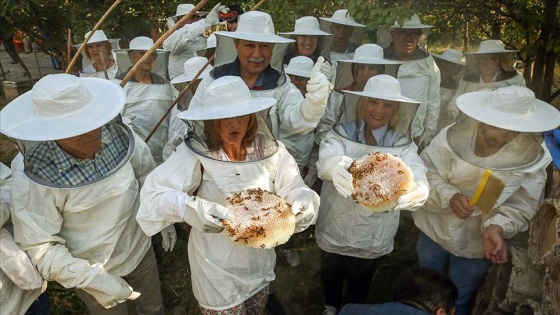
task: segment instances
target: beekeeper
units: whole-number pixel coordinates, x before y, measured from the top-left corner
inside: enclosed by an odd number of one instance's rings
[[[330,60],[336,69],[336,63],[340,60],[352,59],[357,48],[362,45],[363,36],[366,26],[356,22],[354,20],[350,15],[347,9],[341,9],[335,11],[331,17],[320,17],[320,27],[322,31],[332,34],[332,39],[330,56]]]
[[[10,220],[10,208],[11,174],[10,168],[0,162],[0,292],[0,300],[2,312],[8,314],[26,314],[35,310],[37,314],[48,313],[49,307],[49,297],[46,291],[47,283],[38,272],[23,249],[14,241],[13,232],[13,226]]]
[[[173,87],[169,80],[167,69],[168,51],[157,49],[143,63],[138,65],[135,73],[124,87],[126,94],[126,102],[121,114],[128,122],[140,138],[145,140],[159,121],[163,117],[174,100]],[[131,40],[128,49],[120,49],[116,50],[119,72],[115,78],[115,83],[120,83],[130,70],[155,43],[150,37],[140,36]],[[147,143],[157,166],[163,162],[163,149],[168,137],[169,116],[165,116],[161,124]]]
[[[458,50],[449,48],[445,50],[442,54],[432,54],[433,57],[440,71],[441,82],[440,83],[440,112],[438,124],[437,133],[450,124],[454,122],[454,118],[449,117],[448,112],[448,106],[455,94],[462,76],[464,75],[465,69],[465,63],[463,60],[463,53]]]
[[[203,80],[198,88],[203,90],[214,80],[223,76],[230,75],[241,77],[250,89],[253,96],[271,97],[277,99],[277,104],[273,106],[269,112],[273,133],[278,140],[282,141],[293,156],[301,169],[306,166],[314,139],[313,132],[319,121],[323,115],[330,90],[330,83],[320,71],[324,59],[319,57],[307,86],[308,93],[303,97],[284,72],[282,62],[286,46],[294,41],[275,34],[273,21],[269,14],[258,11],[250,11],[240,16],[236,32],[215,31],[217,39],[216,56],[213,70],[208,78]],[[192,99],[201,104],[203,95],[197,93]]]
[[[483,90],[494,90],[498,88],[513,85],[526,87],[525,79],[515,68],[516,54],[520,51],[507,49],[501,40],[487,40],[481,42],[477,50],[473,52],[469,52],[465,53],[466,61],[466,68],[464,77],[459,82],[459,86],[448,106],[445,114],[449,117],[447,122],[450,124],[454,122],[459,114],[456,101],[459,96],[466,93]]]
[[[321,251],[321,276],[325,297],[325,314],[334,314],[344,303],[364,303],[375,271],[377,258],[390,253],[393,249],[394,237],[398,229],[400,210],[416,210],[422,205],[428,196],[428,183],[426,177],[426,169],[417,152],[417,147],[410,137],[410,125],[420,102],[402,96],[399,81],[390,75],[377,75],[368,80],[363,91],[344,91],[344,105],[336,123],[321,142],[317,165],[319,177],[323,180],[320,209],[315,229],[317,243]],[[352,162],[372,152],[389,153],[400,157],[412,170],[414,176],[415,188],[398,199],[398,205],[389,212],[374,213],[356,202],[350,196],[354,190],[352,174],[347,171]],[[346,295],[342,295],[344,282],[347,281]]]
[[[189,262],[191,270],[193,292],[199,303],[202,314],[227,313],[244,313],[249,308],[259,315],[265,307],[270,283],[275,278],[274,269],[276,258],[274,249],[258,249],[242,246],[234,242],[227,236],[220,219],[230,218],[226,205],[226,198],[239,191],[260,188],[276,194],[288,202],[296,214],[296,233],[314,223],[318,208],[319,199],[316,193],[304,185],[297,168],[297,164],[281,142],[275,140],[266,122],[266,116],[258,113],[267,110],[276,103],[275,99],[267,97],[252,97],[246,84],[237,76],[224,76],[214,81],[205,89],[198,89],[197,93],[205,93],[203,103],[197,103],[194,98],[187,110],[179,114],[179,118],[186,119],[190,126],[190,133],[174,154],[148,176],[141,192],[141,204],[137,219],[147,235],[152,235],[168,225],[177,222],[186,222],[192,226],[188,247]]]
[[[412,125],[411,135],[421,150],[429,143],[436,133],[439,116],[440,102],[440,75],[439,70],[432,56],[422,48],[433,26],[422,23],[417,14],[405,19],[402,25],[397,20],[391,27],[390,32],[391,44],[383,50],[386,59],[405,61],[405,63],[399,67],[398,78],[405,96],[422,101]],[[377,35],[385,29],[380,28]]]
[[[210,12],[197,12],[193,14],[186,24],[173,32],[163,43],[163,49],[170,51],[169,64],[169,76],[172,79],[181,74],[183,69],[184,62],[192,57],[196,56],[196,50],[202,49],[206,47],[206,37],[203,35],[204,31],[219,23],[219,13],[229,11],[226,7],[219,3],[214,6]],[[195,8],[194,4],[179,4],[176,9],[176,15],[167,19],[169,28],[173,27],[181,18]]]
[[[94,77],[106,79],[113,79],[117,72],[117,64],[113,55],[113,49],[119,49],[119,38],[109,39],[106,35],[103,30],[96,30],[92,36],[88,41],[85,48],[83,50],[83,55],[86,57],[82,59],[83,67],[79,74],[82,77]],[[85,39],[89,36],[91,32],[86,32]]]
[[[53,74],[40,79],[31,90],[9,103],[0,113],[0,132],[16,140],[20,152],[11,163],[13,176],[11,207],[15,241],[20,244],[45,280],[57,282],[67,288],[74,288],[77,295],[86,305],[91,314],[127,314],[127,304],[122,302],[135,299],[135,305],[142,314],[164,314],[155,257],[150,241],[135,220],[139,199],[139,189],[145,177],[155,166],[148,149],[117,117],[125,103],[125,94],[122,88],[110,81],[93,78],[79,78],[66,74]]]
[[[169,114],[169,121],[168,140],[163,149],[163,159],[165,160],[173,153],[175,149],[184,139],[187,130],[187,126],[184,121],[177,117],[177,114],[187,109],[202,79],[208,77],[210,72],[213,68],[210,64],[202,70],[208,61],[207,57],[201,57],[197,56],[189,59],[184,64],[184,72],[172,80],[171,83],[175,86],[177,91],[182,91],[190,83],[188,89]],[[191,82],[201,70],[202,71],[196,81]]]
[[[466,93],[457,99],[457,104],[463,115],[461,120],[441,131],[421,155],[428,169],[428,177],[430,184],[430,197],[422,208],[412,214],[416,225],[422,232],[416,245],[420,265],[447,272],[458,288],[457,315],[470,314],[476,292],[483,280],[491,263],[504,264],[508,258],[505,240],[528,229],[530,219],[534,215],[542,197],[546,179],[546,167],[551,161],[551,156],[543,144],[542,132],[556,128],[560,125],[560,114],[554,107],[537,99],[532,91],[524,87],[510,86],[491,91],[482,91]],[[469,203],[486,169],[490,169],[494,175],[506,184],[491,213],[484,215],[477,206],[471,207]]]

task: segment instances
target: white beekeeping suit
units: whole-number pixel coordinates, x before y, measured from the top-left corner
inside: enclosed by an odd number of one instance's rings
[[[43,291],[45,291],[47,283],[38,272],[23,249],[14,241],[13,234],[9,231],[13,228],[10,221],[10,211],[11,171],[6,165],[0,162],[0,270],[0,298],[1,310],[7,314],[24,314]]]
[[[417,147],[412,141],[409,134],[410,124],[420,102],[402,96],[398,81],[393,77],[386,75],[379,75],[369,79],[363,92],[348,91],[344,93],[345,101],[337,122],[321,142],[317,165],[319,177],[323,180],[320,209],[315,231],[318,245],[324,251],[342,255],[370,259],[378,258],[391,252],[399,221],[400,210],[416,210],[426,200],[428,188],[424,165],[417,153]],[[397,207],[389,212],[374,213],[354,201],[349,195],[353,191],[352,176],[347,170],[353,160],[356,160],[372,152],[388,153],[399,156],[412,170],[416,187],[409,195],[402,196]],[[359,120],[358,110],[362,111],[361,98],[388,100],[397,103],[389,123],[372,131],[378,145],[367,144],[365,133],[366,118]]]
[[[137,219],[147,235],[152,235],[171,223],[186,222],[192,226],[188,247],[193,289],[193,293],[202,307],[213,310],[224,310],[240,304],[270,284],[275,279],[274,270],[276,259],[274,249],[258,249],[242,246],[232,241],[224,230],[220,219],[229,218],[228,209],[224,207],[227,198],[236,192],[258,188],[275,193],[293,206],[292,210],[296,215],[296,233],[314,223],[318,208],[319,197],[303,183],[294,160],[282,144],[274,139],[261,111],[266,112],[277,100],[265,97],[252,97],[246,85],[239,77],[227,76],[215,80],[206,90],[198,90],[197,94],[205,92],[204,103],[191,102],[189,108],[178,116],[187,120],[192,127],[187,138],[168,159],[148,176],[141,192],[141,204]],[[223,147],[211,148],[209,139],[201,121],[225,120],[254,113],[258,128],[253,141],[246,148],[246,156],[236,160],[229,157]]]
[[[139,82],[133,75],[123,88],[126,93],[126,102],[121,114],[140,138],[145,140],[155,127],[159,120],[163,117],[173,101],[173,87],[169,80],[167,72],[167,64],[169,52],[157,49],[154,53],[156,58],[151,67],[150,74],[150,82]],[[118,83],[124,78],[133,65],[131,57],[131,53],[135,51],[146,52],[153,44],[153,40],[147,37],[137,37],[131,41],[129,48],[116,50],[119,72],[114,80]],[[148,146],[157,165],[163,163],[163,148],[168,138],[169,115],[167,115],[147,143]],[[150,63],[149,59],[146,63]],[[140,70],[135,73],[138,74]]]
[[[365,25],[355,22],[353,18],[349,14],[347,9],[341,9],[335,11],[331,17],[321,17],[319,18],[321,30],[334,35],[333,41],[337,40],[336,36],[341,40],[347,41],[347,45],[345,51],[337,52],[331,50],[330,55],[330,61],[336,70],[338,60],[345,60],[353,58],[356,48],[362,45],[363,36],[365,29]],[[338,32],[333,29],[345,28],[351,31],[349,38],[345,38],[349,33],[342,31]]]
[[[227,9],[218,3],[204,18],[190,24],[187,24],[176,30],[163,42],[163,49],[170,51],[169,64],[169,75],[172,80],[183,72],[183,63],[196,55],[196,51],[206,47],[206,38],[203,34],[205,30],[219,23],[219,13]],[[168,26],[171,27],[183,16],[192,10],[195,6],[191,4],[178,4],[175,16],[168,18]],[[196,14],[200,17],[206,14],[206,12],[197,12]]]

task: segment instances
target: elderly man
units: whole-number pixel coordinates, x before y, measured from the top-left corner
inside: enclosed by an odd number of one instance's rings
[[[419,17],[415,14],[400,25],[397,20],[391,28],[391,43],[389,47],[385,48],[384,55],[386,59],[405,61],[405,63],[399,67],[398,78],[401,83],[404,95],[411,98],[422,101],[414,120],[412,126],[411,134],[421,150],[427,146],[436,133],[439,116],[440,102],[440,77],[439,70],[434,60],[431,55],[419,47],[419,43],[422,38],[426,38],[430,30],[433,26],[422,24]]]
[[[320,17],[321,29],[332,34],[331,52],[330,59],[335,67],[338,60],[352,59],[356,48],[362,44],[362,37],[365,29],[365,25],[355,22],[353,18],[349,15],[348,10],[336,10],[330,18]]]
[[[164,314],[155,255],[148,239],[136,221],[140,187],[145,177],[155,166],[147,146],[133,134],[132,130],[115,119],[124,106],[125,92],[112,81],[93,78],[80,78],[65,74],[48,75],[38,81],[31,91],[15,99],[1,111],[1,132],[17,141],[20,152],[12,162],[13,173],[11,207],[16,240],[26,252],[44,279],[58,282],[66,288],[75,288],[77,294],[85,303],[91,314],[127,314],[127,304],[122,302],[135,299],[136,307],[141,314]]]
[[[190,17],[186,22],[186,24],[171,34],[163,43],[163,49],[171,52],[169,60],[169,73],[171,80],[182,73],[184,62],[192,57],[196,56],[195,51],[206,47],[206,37],[203,36],[203,32],[207,29],[219,23],[219,12],[227,12],[227,8],[218,3],[208,14],[204,19],[200,19],[204,12],[198,12]],[[168,26],[171,28],[180,19],[196,7],[191,4],[179,4],[176,11],[176,15],[168,18]]]
[[[223,76],[230,75],[241,77],[251,91],[251,95],[271,97],[275,98],[278,102],[269,112],[270,119],[275,137],[284,143],[289,151],[294,157],[301,171],[306,165],[314,140],[313,132],[324,112],[329,93],[330,84],[320,69],[324,59],[320,58],[313,70],[307,85],[307,93],[304,99],[299,90],[292,84],[287,76],[283,71],[282,58],[287,45],[294,41],[275,34],[272,19],[267,13],[256,11],[251,11],[240,16],[237,30],[233,32],[215,32],[217,37],[216,58],[214,68],[209,77],[202,80],[198,89],[202,91],[214,80]],[[202,103],[203,93],[195,93],[192,102]]]

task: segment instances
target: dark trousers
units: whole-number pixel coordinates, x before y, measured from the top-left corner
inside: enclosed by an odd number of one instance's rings
[[[333,307],[340,308],[343,303],[364,303],[368,293],[376,266],[376,259],[366,259],[341,255],[327,252],[321,250],[321,277],[325,298],[325,304]],[[343,287],[345,279],[347,283],[346,293],[343,297]]]

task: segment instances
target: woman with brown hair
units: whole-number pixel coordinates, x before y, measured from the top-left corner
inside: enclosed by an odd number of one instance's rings
[[[84,64],[83,68],[80,72],[80,77],[96,77],[108,79],[113,79],[117,72],[117,65],[112,54],[113,49],[118,49],[118,39],[108,39],[103,30],[96,30],[91,38],[87,41],[87,46],[84,50],[85,57],[83,62]],[[90,32],[85,34],[86,39],[89,36]],[[116,47],[113,47],[112,41],[114,42]]]

